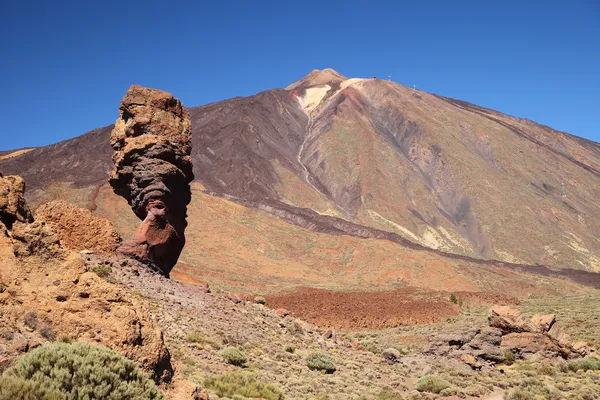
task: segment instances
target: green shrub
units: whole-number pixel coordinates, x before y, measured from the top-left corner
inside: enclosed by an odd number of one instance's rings
[[[28,380],[13,376],[5,375],[7,376],[2,375],[0,378],[0,400],[12,400],[16,399],[25,400],[66,400],[66,395],[62,394],[58,391],[50,389],[45,387],[39,382]]]
[[[109,276],[112,271],[110,265],[106,264],[96,264],[89,270],[92,272],[96,274],[100,277],[101,277],[105,278]]]
[[[327,373],[332,373],[336,371],[336,366],[334,360],[329,355],[322,352],[313,352],[307,357],[306,362],[307,366],[312,370],[318,370],[323,371]]]
[[[237,366],[243,366],[247,361],[246,357],[242,351],[235,347],[229,346],[224,348],[221,354],[225,361],[229,364]]]
[[[515,362],[516,358],[514,353],[510,350],[506,349],[504,351],[505,362],[507,365],[511,365]]]
[[[450,301],[455,304],[459,303],[458,302],[458,300],[456,296],[452,293],[450,296]]]
[[[418,391],[423,392],[428,392],[438,394],[443,390],[448,388],[452,385],[443,378],[435,375],[425,375],[418,380],[415,387]]]
[[[254,299],[255,303],[260,304],[266,304],[266,299],[262,296],[256,296]]]
[[[130,361],[118,353],[104,347],[83,343],[76,343],[72,344],[57,342],[39,347],[19,358],[16,365],[4,372],[3,378],[12,380],[19,379],[31,382],[48,391],[56,391],[64,394],[64,399],[109,399],[113,400],[130,399],[164,399],[163,395],[158,391],[153,382]]]
[[[587,371],[589,370],[596,371],[600,370],[600,358],[593,356],[589,356],[581,359],[574,360],[568,361],[568,366],[569,370],[574,371],[580,370]]]
[[[235,396],[242,396],[246,398],[262,398],[268,400],[285,400],[283,392],[276,387],[260,380],[257,375],[243,372],[238,370],[205,379],[204,384],[207,388],[214,390],[219,397],[226,397],[231,398]]]

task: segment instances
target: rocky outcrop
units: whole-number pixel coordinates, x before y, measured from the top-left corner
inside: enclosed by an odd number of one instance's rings
[[[499,329],[493,328],[487,328],[483,329],[474,329],[462,335],[458,334],[452,335],[444,334],[431,338],[429,344],[424,351],[425,355],[448,357],[458,359],[475,369],[480,369],[484,367],[490,367],[496,363],[504,361],[505,357],[503,352],[500,347],[502,333]]]
[[[124,244],[118,249],[119,253],[139,260],[167,276],[176,263],[185,243],[184,231],[187,225],[186,219],[187,207],[191,199],[190,183],[193,179],[191,156],[191,143],[190,120],[187,110],[180,101],[167,92],[133,85],[129,89],[122,100],[120,107],[120,115],[111,134],[110,143],[115,151],[113,158],[115,169],[111,175],[110,182],[115,192],[127,199],[136,215],[143,221],[137,231],[133,240]]]
[[[499,327],[503,333],[501,347],[512,351],[520,358],[528,358],[535,354],[546,356],[560,356],[564,358],[583,356],[589,353],[590,349],[585,346],[574,346],[569,336],[561,326],[556,323],[555,314],[536,314],[529,321],[519,310],[504,306],[495,306],[488,312],[488,320],[491,326]]]
[[[519,310],[506,306],[493,306],[488,313],[488,320],[490,327],[483,329],[475,329],[463,334],[445,334],[435,336],[429,339],[429,344],[424,350],[424,355],[447,357],[457,359],[475,369],[479,369],[492,366],[505,360],[505,350],[511,351],[517,358],[526,359],[534,356],[545,358],[555,357],[570,358],[589,355],[593,350],[583,342],[572,344],[569,336],[562,327],[555,323],[555,314],[536,314],[530,319],[526,318]]]
[[[7,366],[20,354],[44,342],[67,338],[71,340],[98,343],[119,352],[135,362],[146,371],[159,383],[170,381],[173,374],[169,352],[164,343],[161,329],[154,323],[143,304],[124,289],[107,281],[110,277],[107,273],[110,269],[96,267],[95,262],[85,263],[79,254],[65,250],[64,258],[49,258],[42,261],[38,256],[22,259],[8,256],[1,250],[4,242],[0,242],[0,256],[2,260],[0,273],[0,325],[11,332],[10,336],[5,335],[3,345],[12,350],[0,357],[0,364]],[[36,222],[30,225],[22,224],[17,225],[31,226],[42,222]],[[11,246],[6,241],[3,246]]]
[[[530,322],[525,319],[519,310],[506,306],[493,306],[488,313],[488,321],[491,326],[499,329],[504,333],[525,332],[533,330]]]
[[[56,233],[60,239],[61,244],[65,247],[74,250],[89,250],[98,254],[107,255],[113,255],[121,242],[121,238],[114,228],[113,224],[105,218],[95,216],[88,210],[76,206],[61,200],[47,203],[39,207],[35,213],[35,217],[36,221],[44,221],[49,224]]]
[[[33,220],[32,215],[25,202],[24,196],[25,188],[25,181],[19,176],[8,176],[4,177],[0,173],[0,222],[6,226],[10,230],[15,222],[32,222]]]
[[[47,224],[43,221],[35,221],[31,223],[14,223],[11,233],[13,244],[13,249],[14,255],[20,258],[34,256],[47,260],[49,259],[60,258],[65,254],[61,244],[59,235]]]

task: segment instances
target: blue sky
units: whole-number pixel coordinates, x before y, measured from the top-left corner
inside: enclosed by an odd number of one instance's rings
[[[332,68],[349,77],[390,76],[396,82],[446,96],[457,98],[531,120],[600,142],[600,2],[596,0],[483,2],[479,1],[317,1],[288,2],[284,1],[165,1],[121,2],[3,1],[0,13],[0,86],[3,93],[0,106],[0,150],[50,144],[114,122],[122,96],[130,84],[134,83],[170,91],[189,107],[287,85],[315,69]]]

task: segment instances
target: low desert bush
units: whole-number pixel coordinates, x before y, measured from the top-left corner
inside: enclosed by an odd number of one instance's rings
[[[254,302],[258,304],[266,304],[266,299],[262,296],[257,296],[254,298]]]
[[[555,375],[556,371],[554,367],[554,366],[547,362],[543,362],[538,365],[537,370],[539,374],[544,375],[552,376]]]
[[[451,386],[450,383],[443,378],[439,376],[433,375],[425,375],[418,380],[415,387],[418,391],[423,392],[428,392],[438,394],[443,390],[448,388]]]
[[[504,351],[505,362],[507,365],[511,365],[515,362],[516,358],[514,353],[510,350],[506,349]]]
[[[0,400],[13,400],[17,399],[24,400],[67,400],[66,395],[60,393],[59,391],[50,389],[45,387],[39,382],[28,380],[13,376],[4,376],[0,376]]]
[[[221,354],[224,360],[229,364],[237,366],[243,366],[247,361],[246,357],[242,351],[236,347],[228,346],[222,350]]]
[[[204,384],[207,388],[212,389],[220,397],[225,397],[232,398],[235,396],[242,396],[245,398],[262,398],[268,400],[285,400],[283,392],[276,387],[260,380],[257,375],[237,370],[205,379]]]
[[[196,332],[188,334],[185,338],[186,342],[198,345],[203,348],[207,346],[211,347],[216,350],[220,349],[221,345],[214,339],[201,332]]]
[[[548,387],[541,380],[534,378],[529,378],[523,380],[518,386],[508,391],[504,396],[504,400],[532,400],[540,398],[550,400],[557,400],[561,399],[565,396],[553,387]]]
[[[325,353],[321,352],[313,352],[308,356],[306,360],[306,364],[310,370],[318,370],[323,371],[327,373],[332,373],[336,371],[336,366],[334,361],[331,356]]]
[[[455,294],[452,293],[450,296],[450,301],[455,304],[459,303],[458,302],[458,300]]]
[[[568,369],[575,372],[575,371],[580,370],[586,371],[591,370],[596,371],[600,370],[600,358],[593,356],[589,356],[581,359],[572,360],[568,362]]]
[[[8,379],[13,387],[17,387],[20,379],[29,382],[22,385],[20,390],[37,390],[38,385],[49,393],[47,399],[108,399],[112,400],[131,399],[164,399],[163,395],[159,392],[152,381],[129,360],[119,354],[105,347],[83,343],[76,343],[72,344],[58,342],[44,345],[37,348],[19,358],[16,365],[4,372],[3,379]],[[52,397],[54,392],[62,393],[65,397]]]
[[[106,264],[97,264],[92,267],[91,267],[90,271],[101,277],[105,278],[109,276],[112,271],[110,265]]]

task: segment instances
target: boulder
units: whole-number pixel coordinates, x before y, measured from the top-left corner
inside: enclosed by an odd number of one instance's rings
[[[527,332],[532,331],[531,325],[522,314],[519,310],[506,306],[493,306],[488,313],[488,321],[490,326],[500,329],[505,334],[516,332]]]
[[[0,173],[0,222],[10,230],[15,222],[29,223],[33,221],[32,215],[25,201],[24,195],[25,191],[25,181],[19,176],[9,176],[3,177]]]
[[[386,362],[390,364],[396,363],[400,361],[401,355],[399,351],[397,349],[393,348],[386,348],[382,353],[382,359]]]
[[[134,212],[143,222],[137,230],[133,240],[125,243],[119,247],[118,253],[137,259],[167,277],[177,261],[185,243],[184,231],[187,225],[187,206],[192,198],[189,184],[193,179],[191,156],[191,125],[188,112],[180,101],[167,92],[132,85],[121,101],[119,117],[111,134],[110,143],[115,151],[113,158],[115,169],[110,176],[110,183],[116,193],[127,199]]]
[[[81,250],[87,254],[92,253],[106,255],[110,255],[114,254],[119,245],[121,240],[112,223],[105,218],[94,216],[90,211],[65,202],[61,200],[59,201],[54,201],[44,204],[37,209],[35,213],[35,219],[39,221],[44,221],[49,224],[59,237],[62,245],[67,248],[74,250]]]
[[[290,315],[290,311],[286,310],[288,309],[281,308],[279,308],[275,310],[276,315],[280,317],[284,317]]]
[[[535,314],[531,319],[531,325],[533,329],[538,331],[544,333],[549,331],[553,325],[555,321],[555,314]]]

